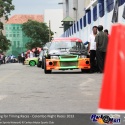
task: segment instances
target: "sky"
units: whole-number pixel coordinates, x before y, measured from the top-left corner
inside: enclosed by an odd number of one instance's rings
[[[47,9],[62,9],[62,5],[57,4],[60,2],[62,2],[62,0],[12,0],[13,5],[15,6],[15,10],[13,11],[11,11],[11,15],[9,16],[12,16],[16,14],[44,14],[44,10]]]

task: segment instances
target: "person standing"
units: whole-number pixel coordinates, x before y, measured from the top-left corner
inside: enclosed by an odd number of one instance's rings
[[[104,65],[106,52],[108,41],[108,35],[107,37],[106,33],[103,32],[103,26],[101,25],[99,25],[98,28],[99,33],[97,34],[95,38],[96,46],[96,51],[97,65],[100,73],[102,73],[104,69]]]
[[[21,63],[21,54],[19,54],[18,57],[18,63]]]
[[[90,69],[90,73],[92,73],[96,72],[96,60],[95,62],[96,54],[96,48],[95,37],[97,34],[97,26],[93,26],[92,30],[92,34],[90,34],[88,42],[89,42],[88,45],[88,51],[90,54],[90,64],[91,68]]]
[[[25,56],[24,51],[21,55],[22,59],[22,63],[24,66]]]
[[[39,56],[39,49],[38,51],[36,47],[34,53],[36,58],[37,57]]]
[[[6,57],[3,53],[3,64],[7,63],[6,62],[5,59]]]
[[[29,56],[29,58],[33,58],[34,56],[34,55],[33,51],[30,51]]]

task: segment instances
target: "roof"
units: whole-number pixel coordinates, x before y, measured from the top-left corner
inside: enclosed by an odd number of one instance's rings
[[[61,37],[59,38],[55,38],[51,41],[53,42],[58,41],[65,41],[78,42],[82,42],[82,40],[78,38],[74,37],[68,38],[70,37]]]
[[[7,24],[21,24],[25,23],[29,20],[35,20],[33,21],[43,22],[44,20],[43,15],[15,15],[10,18],[9,19],[6,23]]]
[[[73,22],[74,20],[70,17],[68,16],[64,18],[61,22],[69,22],[69,21]]]

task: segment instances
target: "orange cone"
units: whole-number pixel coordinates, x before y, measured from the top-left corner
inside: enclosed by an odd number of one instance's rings
[[[125,26],[120,24],[113,25],[111,35],[108,44],[107,53],[105,65],[104,72],[103,82],[102,89],[101,93],[99,106],[98,113],[125,113]]]

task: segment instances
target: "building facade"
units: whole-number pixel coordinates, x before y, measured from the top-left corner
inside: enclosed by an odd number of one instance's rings
[[[111,28],[114,23],[113,18],[116,19],[117,17],[119,23],[125,24],[125,0],[118,0],[116,3],[116,0],[95,0],[87,4],[86,5],[85,12],[79,20],[76,21],[78,22],[74,22],[74,24],[62,34],[62,37],[76,37],[80,38],[84,42],[88,41],[89,36],[92,32],[92,27],[94,26],[103,25],[104,29],[108,29],[110,35]],[[117,15],[118,12],[118,17]]]
[[[76,21],[80,19],[85,13],[85,9],[88,7],[90,3],[94,1],[95,0],[63,0],[62,5],[63,3],[63,9],[64,13],[63,11],[64,15],[63,14],[64,18],[68,16],[69,16],[74,20]]]
[[[63,9],[48,9],[44,10],[44,22],[47,23],[48,28],[50,26],[51,31],[54,33],[53,37],[60,37],[61,36],[63,32],[63,28],[61,28],[62,23],[61,22],[63,19]]]
[[[6,34],[7,40],[8,38],[11,42],[11,46],[9,50],[7,51],[7,55],[14,55],[16,56],[21,53],[26,51],[25,44],[28,42],[30,42],[30,38],[27,37],[22,30],[22,24],[26,22],[30,19],[30,20],[34,20],[39,22],[43,22],[43,16],[41,15],[15,15],[13,16],[6,22],[5,27]]]

